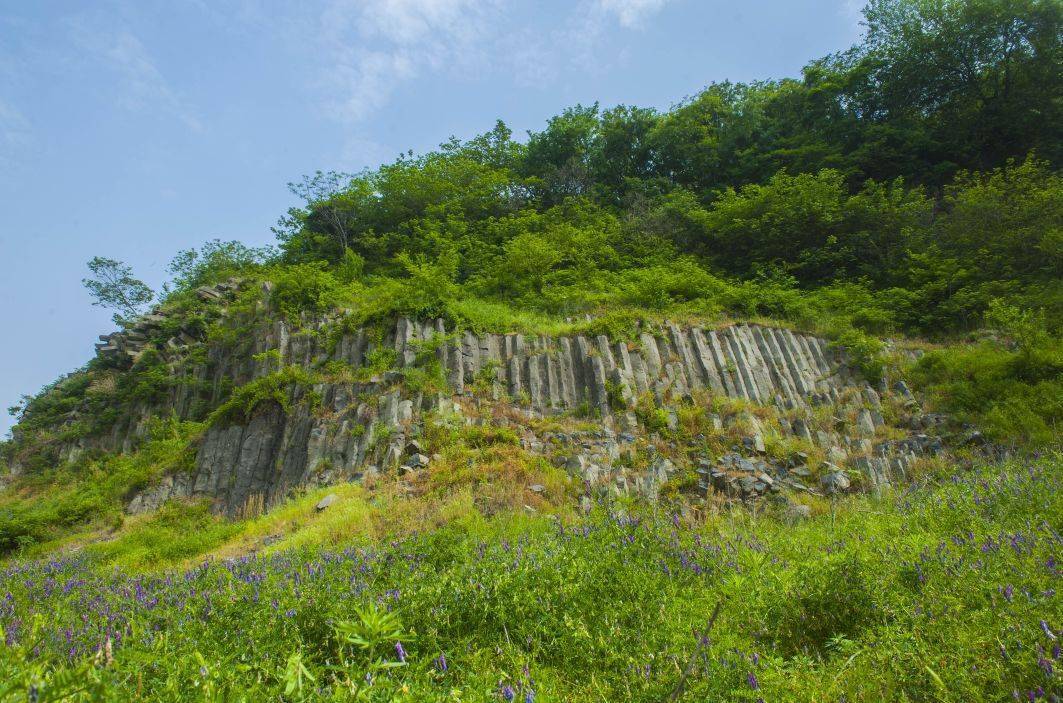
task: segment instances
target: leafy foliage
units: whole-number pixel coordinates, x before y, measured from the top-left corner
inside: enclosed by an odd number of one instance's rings
[[[99,306],[116,310],[113,318],[116,323],[132,320],[151,302],[155,294],[148,286],[138,279],[134,278],[131,267],[119,261],[103,257],[95,257],[87,263],[93,278],[83,279],[83,284],[93,298],[93,305]]]
[[[501,122],[488,134],[356,174],[316,174],[293,188],[306,204],[289,212],[279,228],[281,263],[324,268],[298,271],[319,286],[313,294],[284,297],[283,306],[315,309],[334,296],[337,305],[365,298],[365,315],[440,315],[455,322],[474,323],[458,302],[469,298],[557,316],[605,312],[625,305],[665,313],[780,315],[773,303],[783,280],[800,291],[832,290],[812,305],[865,332],[904,331],[935,336],[973,329],[993,299],[1046,310],[1056,326],[1063,313],[1059,160],[1061,71],[1063,10],[1048,0],[973,0],[966,3],[876,0],[865,9],[866,35],[849,51],[809,63],[802,80],[712,85],[666,113],[632,107],[574,106],[520,143]],[[333,271],[339,290],[319,279],[325,269]]]

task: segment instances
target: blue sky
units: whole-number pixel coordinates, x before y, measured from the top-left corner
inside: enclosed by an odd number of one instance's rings
[[[354,171],[392,159],[403,150],[427,150],[453,135],[468,139],[503,119],[519,135],[542,127],[547,118],[574,103],[629,104],[667,108],[712,81],[795,77],[807,60],[849,47],[861,33],[856,0],[539,0],[112,0],[108,1],[0,0],[0,434],[12,424],[3,408],[90,359],[96,335],[111,331],[110,313],[92,306],[80,282],[95,254],[125,260],[154,288],[165,280],[165,266],[176,252],[218,237],[258,245],[272,242],[270,227],[293,202],[284,184],[317,169]]]

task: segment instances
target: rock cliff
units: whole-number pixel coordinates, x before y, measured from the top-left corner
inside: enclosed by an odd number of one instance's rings
[[[668,323],[644,327],[634,340],[618,341],[602,336],[533,336],[448,329],[442,320],[397,319],[390,325],[348,329],[336,315],[290,322],[270,312],[264,296],[256,311],[221,319],[220,327],[233,333],[221,342],[184,329],[164,341],[151,341],[166,318],[158,310],[125,332],[103,338],[97,353],[136,359],[149,347],[164,356],[173,379],[166,398],[126,409],[107,432],[65,443],[60,454],[67,461],[87,450],[128,451],[136,446],[152,417],[172,414],[181,419],[201,419],[205,409],[216,408],[198,442],[194,470],[169,476],[131,499],[130,512],[152,510],[171,497],[206,497],[225,515],[249,514],[274,505],[300,487],[357,479],[376,472],[417,469],[429,460],[418,443],[427,416],[479,424],[505,405],[503,422],[518,429],[525,449],[551,457],[592,490],[656,494],[662,484],[684,470],[697,473],[697,491],[746,499],[779,490],[846,491],[854,471],[871,487],[903,476],[913,457],[939,451],[942,443],[926,430],[933,423],[905,385],[872,387],[854,370],[843,352],[822,338],[779,327],[739,323],[714,329]],[[719,409],[721,400],[731,400],[727,411],[708,413],[708,432],[718,432],[731,443],[724,451],[708,451],[693,441],[671,453],[646,440],[678,424],[677,406]],[[273,381],[275,391],[239,410],[223,412],[233,390]],[[593,418],[597,429],[535,431],[534,420],[552,416]],[[200,290],[201,298],[224,302],[239,283]],[[769,456],[764,440],[792,441],[788,456]],[[635,459],[636,445],[650,450],[640,462]]]

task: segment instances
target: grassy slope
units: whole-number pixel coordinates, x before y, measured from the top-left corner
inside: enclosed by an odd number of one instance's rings
[[[92,558],[10,564],[0,578],[0,589],[13,595],[0,605],[0,622],[14,645],[0,650],[12,701],[32,682],[59,687],[70,679],[100,687],[102,697],[260,699],[282,695],[289,701],[331,696],[346,701],[353,685],[374,700],[501,700],[505,684],[538,700],[662,700],[676,686],[716,602],[724,603],[709,643],[695,658],[685,700],[960,701],[1009,699],[1013,690],[1063,692],[1055,638],[1063,626],[1063,600],[1057,595],[1063,511],[1063,459],[1056,457],[953,477],[941,476],[928,487],[881,496],[848,498],[798,526],[740,510],[720,513],[695,526],[664,514],[624,513],[609,505],[561,531],[552,519],[535,515],[481,519],[455,503],[447,526],[386,544],[337,537],[335,546],[274,546],[268,554],[146,577],[95,567]],[[338,525],[315,521],[302,505],[288,508],[287,518],[308,520],[289,545],[318,541]],[[395,616],[393,627],[343,626],[370,604]],[[368,515],[356,494],[348,494],[341,522],[349,526]],[[381,667],[396,660],[395,639],[410,653],[405,666]],[[352,631],[371,642],[366,650],[344,639]],[[376,666],[373,687],[364,686],[366,671]],[[435,660],[442,652],[449,662],[444,674]]]

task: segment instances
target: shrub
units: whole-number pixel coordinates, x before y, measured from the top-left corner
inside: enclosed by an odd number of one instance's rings
[[[251,416],[256,407],[265,402],[274,402],[286,412],[291,412],[293,386],[309,386],[315,382],[314,376],[302,366],[288,365],[280,370],[253,380],[235,389],[230,397],[213,411],[207,419],[208,425],[246,422]]]

